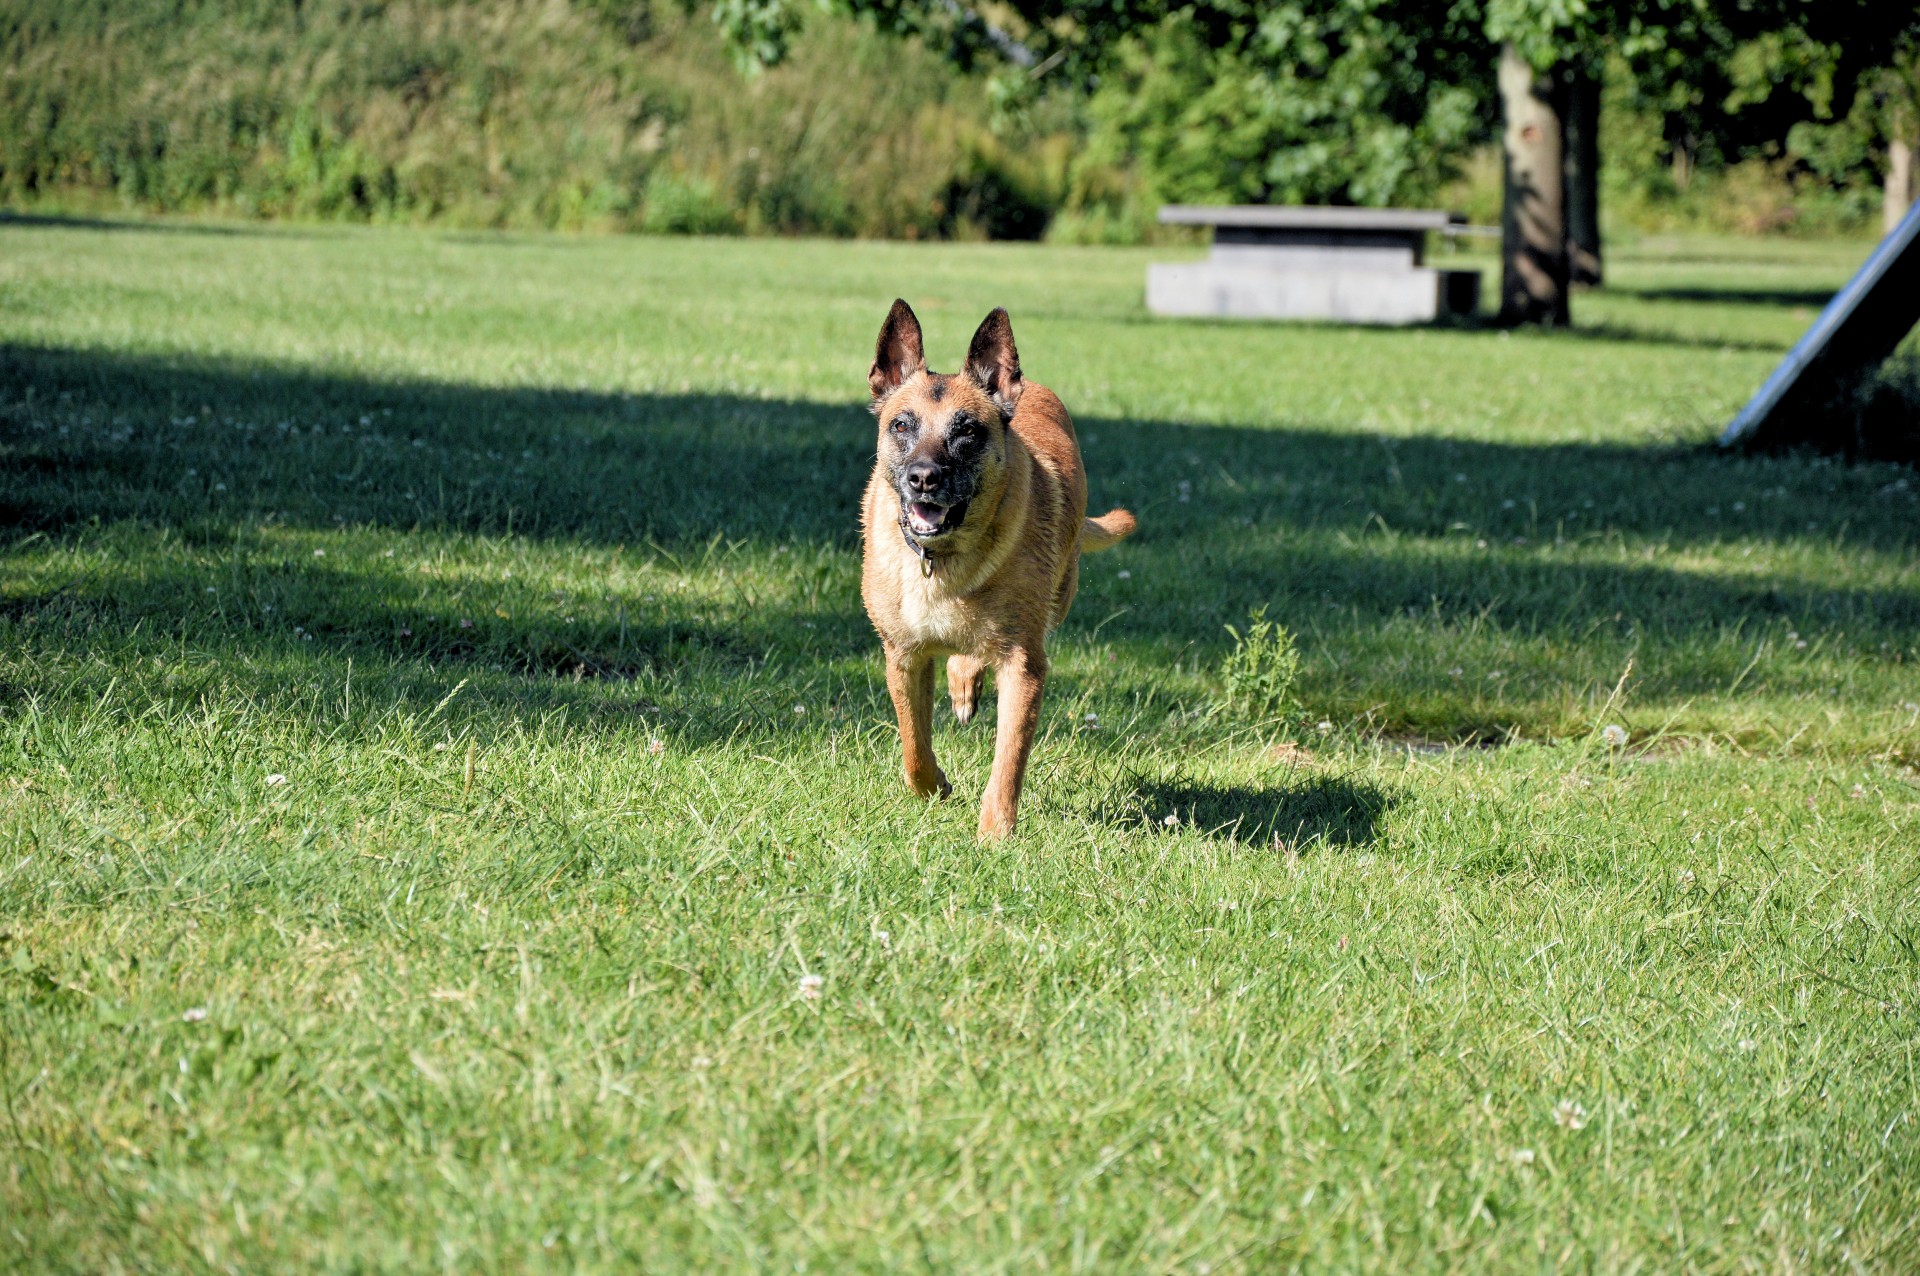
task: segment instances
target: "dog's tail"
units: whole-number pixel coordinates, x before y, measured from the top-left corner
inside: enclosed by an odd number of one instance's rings
[[[1129,511],[1117,508],[1097,518],[1086,518],[1083,523],[1080,545],[1082,554],[1096,552],[1109,548],[1133,532],[1137,525],[1136,517]]]

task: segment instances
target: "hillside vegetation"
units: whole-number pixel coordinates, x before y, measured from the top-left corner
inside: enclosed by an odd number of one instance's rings
[[[887,39],[848,18],[817,14],[779,67],[743,75],[705,12],[632,0],[177,0],[16,0],[0,16],[0,206],[49,212],[156,212],[499,228],[1129,242],[1152,236],[1160,202],[1277,201],[1450,206],[1485,224],[1499,220],[1500,166],[1491,119],[1460,86],[1388,73],[1404,50],[1362,48],[1341,64],[1354,96],[1312,90],[1317,70],[1275,87],[1257,67],[1218,64],[1175,25],[1134,40],[1114,73],[1086,95],[1065,82],[1008,90],[914,42]],[[1867,225],[1878,198],[1860,137],[1813,162],[1781,153],[1784,137],[1701,156],[1678,182],[1663,107],[1646,102],[1618,58],[1609,67],[1601,169],[1610,229],[1846,232]]]
[[[22,0],[0,24],[0,202],[65,209],[222,212],[253,217],[449,223],[453,225],[887,236],[1034,236],[1045,223],[1038,160],[1014,160],[987,129],[984,88],[918,47],[887,41],[850,23],[816,22],[787,65],[750,78],[736,72],[709,23],[673,7],[555,0],[340,0],[292,5],[270,0]]]

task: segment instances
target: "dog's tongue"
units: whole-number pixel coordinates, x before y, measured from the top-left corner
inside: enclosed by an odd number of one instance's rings
[[[946,510],[938,506],[915,502],[908,505],[908,520],[912,530],[918,534],[930,534],[938,530],[945,517]]]

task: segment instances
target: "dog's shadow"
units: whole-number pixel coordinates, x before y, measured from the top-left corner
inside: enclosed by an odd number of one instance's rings
[[[1123,786],[1095,807],[1093,817],[1105,823],[1197,831],[1204,836],[1252,848],[1298,852],[1313,847],[1361,848],[1378,840],[1380,823],[1397,799],[1390,793],[1370,783],[1346,777],[1301,774],[1275,784],[1224,784],[1180,778],[1161,780],[1139,778]]]

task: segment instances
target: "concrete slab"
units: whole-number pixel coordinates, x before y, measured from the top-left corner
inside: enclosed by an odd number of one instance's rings
[[[1388,269],[1347,269],[1302,263],[1278,269],[1211,259],[1205,262],[1149,265],[1146,299],[1150,312],[1165,316],[1327,321],[1366,324],[1414,324],[1431,322],[1445,314],[1470,313],[1478,305],[1478,272],[1416,268]]]

